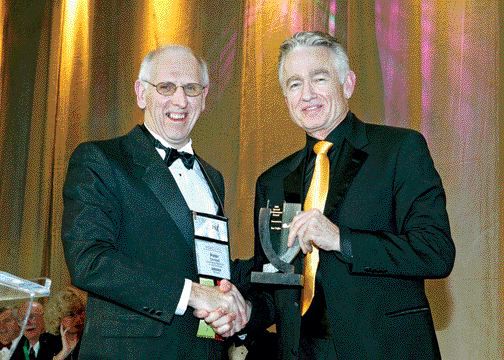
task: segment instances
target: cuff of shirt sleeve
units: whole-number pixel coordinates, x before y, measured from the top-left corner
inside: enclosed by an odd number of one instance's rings
[[[182,293],[176,309],[175,311],[175,315],[184,315],[187,309],[188,304],[192,285],[192,281],[188,279],[185,279],[185,281]]]

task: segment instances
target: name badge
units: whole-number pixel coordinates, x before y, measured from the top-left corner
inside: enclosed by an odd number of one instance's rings
[[[220,216],[208,214],[193,212],[193,219],[195,232],[194,237],[196,258],[198,274],[204,276],[208,276],[219,280],[231,278],[230,265],[230,255],[228,233],[228,219]]]

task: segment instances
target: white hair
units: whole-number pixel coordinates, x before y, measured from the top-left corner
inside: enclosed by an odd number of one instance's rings
[[[335,68],[341,84],[345,82],[347,76],[350,71],[348,56],[345,50],[336,38],[326,33],[316,31],[314,32],[299,32],[283,42],[280,47],[280,51],[278,63],[278,75],[280,84],[283,89],[283,75],[282,73],[286,55],[296,48],[305,47],[314,47],[318,46],[327,48],[331,51]]]
[[[202,84],[204,87],[208,86],[209,82],[208,68],[206,62],[202,59],[196,56],[190,48],[180,45],[166,45],[156,49],[149,52],[144,58],[141,64],[138,77],[140,81],[147,80],[150,76],[153,61],[159,56],[168,52],[173,52],[173,51],[187,54],[193,56],[198,62],[200,66],[200,70],[202,82]]]

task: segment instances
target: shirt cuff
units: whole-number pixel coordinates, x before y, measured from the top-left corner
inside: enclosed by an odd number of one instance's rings
[[[192,285],[192,281],[188,279],[185,279],[185,281],[182,293],[176,309],[175,311],[175,315],[184,315],[187,309],[188,304]]]

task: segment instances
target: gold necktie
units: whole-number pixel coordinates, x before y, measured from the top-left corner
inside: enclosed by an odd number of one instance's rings
[[[309,189],[304,204],[304,211],[314,208],[318,208],[323,213],[329,187],[329,183],[330,165],[327,153],[333,145],[331,142],[323,141],[319,141],[314,146],[314,151],[317,155],[313,174]],[[304,286],[302,292],[302,299],[301,315],[304,315],[310,306],[314,297],[316,272],[319,261],[319,249],[312,243],[312,252],[306,254],[304,261],[304,267],[303,271],[304,279]]]

